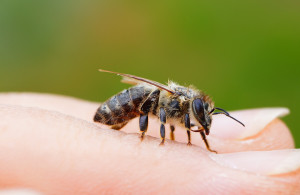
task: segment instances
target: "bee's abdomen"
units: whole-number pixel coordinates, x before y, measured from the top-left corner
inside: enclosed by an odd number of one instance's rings
[[[102,123],[108,125],[114,125],[127,122],[128,121],[133,118],[134,118],[140,114],[139,108],[140,104],[144,101],[145,97],[146,99],[151,92],[152,91],[143,86],[135,86],[127,90],[125,90],[114,96],[109,99],[100,106],[97,111],[94,117],[94,121]]]

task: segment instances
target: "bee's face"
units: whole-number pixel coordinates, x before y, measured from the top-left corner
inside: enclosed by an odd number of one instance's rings
[[[211,105],[210,101],[204,101],[204,100],[200,98],[197,98],[192,101],[192,112],[194,116],[194,117],[201,125],[205,130],[206,136],[207,134],[208,136],[211,125],[212,120],[211,111],[213,109]]]

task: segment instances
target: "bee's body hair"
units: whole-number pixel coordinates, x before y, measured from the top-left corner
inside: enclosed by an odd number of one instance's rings
[[[189,100],[195,96],[199,96],[200,92],[196,90],[178,85],[173,82],[169,82],[168,87],[179,94],[171,94],[163,90],[151,85],[145,83],[136,85],[119,93],[115,95],[110,98],[99,107],[94,117],[94,121],[99,122],[103,124],[112,126],[113,129],[118,129],[129,122],[130,120],[143,114],[150,114],[159,117],[159,109],[164,107],[166,114],[166,118],[171,121],[175,121],[178,125],[184,122],[184,115],[190,109]]]

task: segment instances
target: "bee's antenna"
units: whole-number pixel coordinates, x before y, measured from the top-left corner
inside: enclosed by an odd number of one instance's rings
[[[225,110],[224,109],[215,107],[210,113],[211,113],[215,110],[218,109],[216,110],[220,110],[224,112],[219,112],[213,113],[213,115],[222,114],[223,114],[232,119],[239,123],[243,126],[245,127],[245,125],[240,121],[233,117]]]

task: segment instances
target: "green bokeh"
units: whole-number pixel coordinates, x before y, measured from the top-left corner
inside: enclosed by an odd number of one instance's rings
[[[291,129],[298,147],[300,146],[300,133],[297,121],[300,117],[298,100],[300,99],[299,83],[300,69],[300,14],[298,1],[255,1],[251,0],[239,1],[160,1],[156,2],[132,1],[40,1],[2,0],[0,6],[0,91],[28,91],[64,94],[94,101],[102,101],[128,86],[119,83],[119,78],[112,75],[97,72],[99,68],[134,74],[162,82],[172,79],[182,84],[192,84],[210,94],[218,106],[231,110],[261,107],[276,107],[281,106],[290,108],[291,114],[283,119]]]

